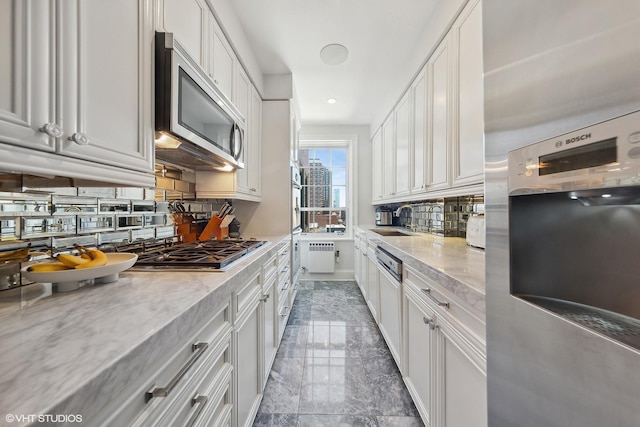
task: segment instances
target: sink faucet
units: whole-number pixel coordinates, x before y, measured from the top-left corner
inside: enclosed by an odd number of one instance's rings
[[[400,217],[401,211],[405,208],[410,209],[411,213],[410,217],[411,219],[410,227],[411,231],[415,231],[414,219],[413,212],[413,206],[409,205],[410,204],[406,204],[401,206],[395,211],[395,215],[396,217]]]

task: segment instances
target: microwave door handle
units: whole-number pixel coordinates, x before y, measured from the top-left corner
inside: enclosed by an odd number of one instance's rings
[[[238,141],[239,147],[237,147],[237,151],[234,152],[233,155],[236,160],[239,160],[243,150],[244,136],[241,128],[236,124],[234,124],[234,135],[237,130],[238,137]],[[234,150],[236,150],[235,143],[234,145]]]

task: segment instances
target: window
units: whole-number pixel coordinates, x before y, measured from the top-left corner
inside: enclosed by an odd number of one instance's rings
[[[302,182],[301,199],[301,225],[304,233],[333,233],[344,234],[347,230],[349,214],[349,191],[348,180],[349,148],[348,143],[336,144],[336,142],[326,142],[323,146],[321,141],[314,141],[313,146],[303,145],[298,153],[301,164],[301,178]]]

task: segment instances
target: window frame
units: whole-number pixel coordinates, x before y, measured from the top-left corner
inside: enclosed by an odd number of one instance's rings
[[[346,228],[344,233],[324,232],[319,232],[313,233],[303,232],[304,238],[312,238],[325,239],[330,238],[334,240],[339,239],[350,239],[353,234],[354,221],[357,216],[356,210],[357,206],[354,199],[357,192],[355,187],[356,183],[353,177],[355,176],[355,165],[354,158],[357,141],[357,135],[353,135],[301,134],[299,138],[299,149],[321,149],[346,148],[346,191],[345,216]],[[333,210],[337,208],[330,207],[326,210]]]

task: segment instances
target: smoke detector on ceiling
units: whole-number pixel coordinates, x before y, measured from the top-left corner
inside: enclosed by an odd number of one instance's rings
[[[328,65],[339,65],[345,62],[348,57],[348,51],[344,45],[338,44],[330,44],[321,49],[320,56],[323,62]]]

